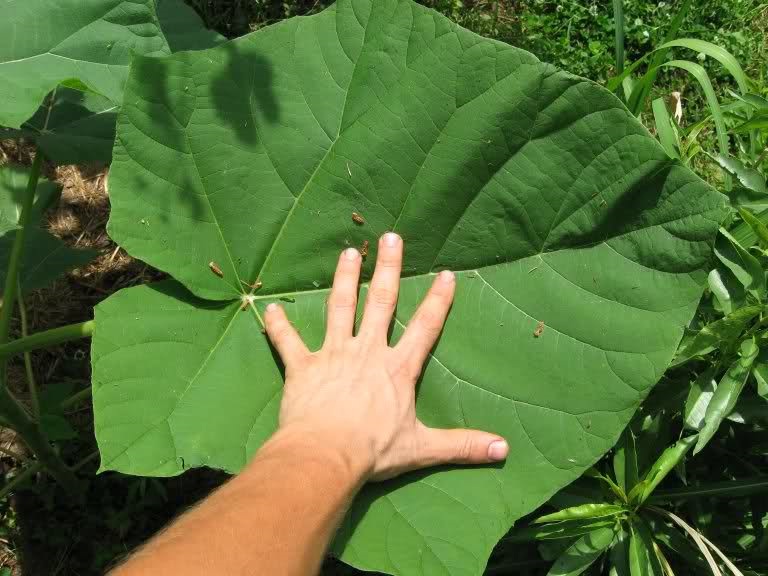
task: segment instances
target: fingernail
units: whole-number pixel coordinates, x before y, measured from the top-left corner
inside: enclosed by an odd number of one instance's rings
[[[393,232],[389,232],[384,235],[383,238],[384,245],[390,247],[395,247],[401,239],[397,234]]]
[[[502,440],[496,440],[489,445],[488,450],[488,456],[489,460],[495,461],[499,461],[504,460],[507,456],[509,450],[506,441]]]
[[[357,249],[353,248],[347,248],[344,252],[344,256],[346,260],[353,261],[358,257],[359,253]]]
[[[439,275],[440,281],[446,284],[448,284],[454,282],[455,278],[455,276],[453,272],[448,270],[445,270],[439,273]]]
[[[277,310],[278,308],[277,304],[275,303],[271,303],[266,306],[266,311],[269,312],[273,312]]]

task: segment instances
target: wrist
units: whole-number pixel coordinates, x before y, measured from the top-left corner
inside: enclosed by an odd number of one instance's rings
[[[359,440],[357,435],[336,429],[296,423],[281,427],[259,451],[257,459],[275,454],[290,454],[290,458],[306,465],[314,462],[338,476],[342,476],[348,483],[356,488],[365,483],[373,471],[374,463],[372,447]]]

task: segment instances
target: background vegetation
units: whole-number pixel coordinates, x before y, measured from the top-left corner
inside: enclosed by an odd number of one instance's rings
[[[87,485],[86,506],[78,506],[51,480],[41,475],[23,491],[0,502],[2,553],[0,557],[0,575],[23,574],[97,574],[161,528],[167,521],[225,479],[221,473],[197,469],[173,480],[132,478],[110,473],[94,477],[95,459],[83,462],[82,476]],[[60,206],[48,215],[47,228],[71,246],[98,249],[101,255],[93,263],[27,298],[30,332],[89,319],[93,305],[120,288],[158,278],[160,274],[135,261],[113,245],[104,230],[108,212],[103,166],[47,168],[47,176],[65,186]],[[611,2],[559,1],[426,0],[422,1],[478,33],[519,46],[567,70],[603,83],[615,73],[613,12]],[[684,18],[677,36],[708,40],[725,48],[735,56],[763,96],[768,96],[768,4],[754,0],[701,0]],[[756,497],[727,499],[710,502],[695,499],[682,503],[682,513],[715,540],[727,543],[731,553],[756,548],[748,563],[754,574],[765,574],[768,561],[768,498],[764,493]],[[687,399],[691,385],[711,364],[684,365],[667,375],[635,422],[640,470],[651,468],[661,449],[674,443],[682,428],[680,405]],[[728,423],[707,450],[710,456],[676,464],[677,485],[683,478],[692,483],[765,473],[768,442],[764,422],[738,432]],[[288,17],[316,12],[332,2],[327,0],[187,0],[211,27],[232,38]],[[624,1],[626,57],[630,63],[661,43],[682,1]],[[85,401],[90,380],[87,343],[81,342],[35,353],[34,371],[42,383],[65,384],[73,390],[83,389]],[[502,540],[489,572],[499,574],[543,574],[560,549],[552,540],[542,546],[520,533],[513,533],[514,556]],[[689,145],[690,128],[710,116],[698,83],[681,70],[662,71],[651,96],[667,98],[673,92],[683,93],[683,120],[677,134]],[[69,441],[61,444],[66,460],[73,463],[95,454],[89,403],[69,405],[66,416],[72,427],[58,431]],[[731,101],[729,90],[736,90],[731,76],[713,59],[693,52],[687,55],[705,66],[721,99]],[[563,506],[607,499],[600,478],[576,487],[556,504]],[[7,477],[18,464],[18,452],[25,449],[6,432],[0,435],[1,462]],[[29,163],[29,148],[9,141],[0,142],[0,162]],[[690,162],[715,185],[721,186],[725,180],[707,156],[700,154]],[[704,123],[694,139],[702,149],[716,150],[714,131],[711,122]],[[23,396],[24,364],[10,365],[10,386]],[[616,458],[625,448],[620,448],[597,467],[619,483]],[[699,321],[703,325],[722,316],[715,299],[707,301]],[[738,351],[724,348],[711,362],[720,370]],[[352,570],[329,562],[327,574],[355,574]],[[651,128],[655,127],[649,105],[643,117]],[[688,555],[700,562],[695,550]],[[632,514],[646,512],[634,507]],[[652,529],[662,531],[659,521]],[[752,325],[752,335],[761,333]]]

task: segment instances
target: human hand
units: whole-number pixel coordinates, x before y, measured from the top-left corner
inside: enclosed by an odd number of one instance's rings
[[[456,276],[448,270],[440,273],[395,347],[388,346],[388,331],[396,305],[402,264],[403,242],[397,234],[389,233],[380,238],[377,261],[358,334],[353,334],[362,257],[354,248],[345,249],[339,260],[327,308],[327,332],[322,348],[316,352],[309,351],[279,305],[270,303],[265,312],[266,331],[286,366],[285,388],[280,411],[280,431],[295,431],[338,451],[359,470],[362,480],[383,480],[411,470],[442,464],[481,464],[505,460],[508,450],[506,442],[495,434],[472,430],[446,430],[429,428],[418,420],[415,409],[415,386],[424,364],[442,329],[454,296]]]

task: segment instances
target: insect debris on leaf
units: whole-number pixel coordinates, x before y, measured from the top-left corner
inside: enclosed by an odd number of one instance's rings
[[[362,246],[360,250],[361,257],[364,258],[368,255],[369,242],[368,240],[364,240]]]
[[[539,338],[542,334],[544,330],[545,326],[545,324],[542,320],[537,323],[536,329],[534,331],[533,335],[535,338]]]
[[[295,303],[295,298],[286,296],[282,296],[284,297],[280,297],[279,300],[289,303]]]
[[[246,286],[250,288],[255,291],[256,290],[260,289],[263,285],[262,281],[258,279],[252,283],[249,283],[243,280],[240,281]]]
[[[212,261],[208,263],[208,265],[211,271],[217,276],[221,278],[224,278],[224,274],[222,270],[216,262]]]
[[[361,225],[365,224],[365,220],[363,216],[360,214],[356,212],[352,212],[352,215],[351,215],[353,222],[359,225]]]

